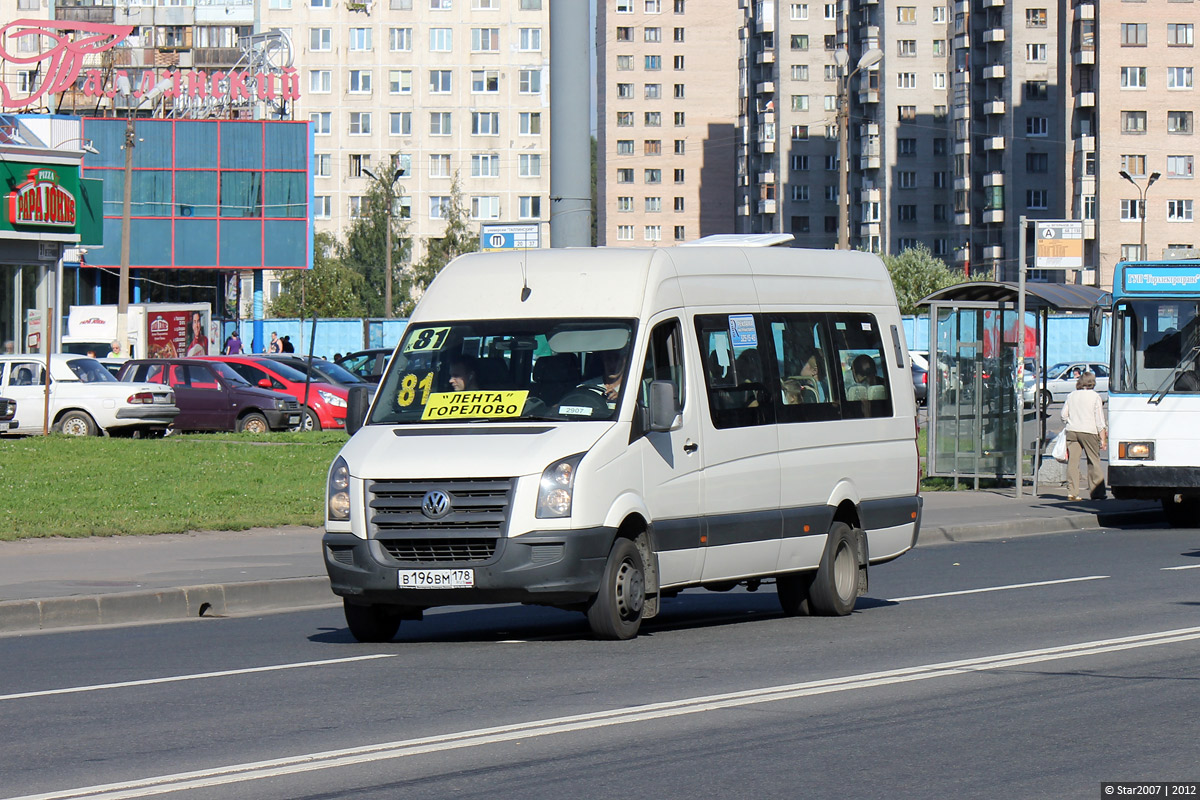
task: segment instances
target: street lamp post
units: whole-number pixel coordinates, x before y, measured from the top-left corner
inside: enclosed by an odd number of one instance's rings
[[[1139,192],[1140,241],[1140,259],[1144,261],[1148,258],[1146,235],[1146,192],[1162,176],[1158,171],[1151,173],[1145,186],[1140,186],[1126,170],[1120,170],[1119,175],[1136,187]]]
[[[835,51],[835,60],[838,67],[839,77],[837,86],[838,92],[837,124],[839,139],[839,222],[838,249],[846,250],[850,248],[849,148],[850,96],[850,82],[860,70],[873,66],[883,59],[884,52],[874,47],[864,52],[852,71],[846,72],[849,61],[849,54],[844,50]]]
[[[385,193],[387,203],[385,233],[385,317],[389,319],[394,317],[393,304],[393,279],[392,256],[393,252],[392,235],[392,217],[394,209],[396,181],[404,174],[404,170],[398,167],[393,170],[391,181],[385,181],[364,167],[363,172],[382,186]]]

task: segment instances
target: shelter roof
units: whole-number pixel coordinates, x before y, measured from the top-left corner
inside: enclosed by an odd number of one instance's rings
[[[1087,285],[1032,282],[1026,282],[1026,306],[1028,310],[1075,311],[1088,311],[1107,292]],[[973,281],[957,284],[937,291],[921,299],[917,305],[927,305],[933,303],[976,302],[1017,303],[1019,287],[1017,282]]]

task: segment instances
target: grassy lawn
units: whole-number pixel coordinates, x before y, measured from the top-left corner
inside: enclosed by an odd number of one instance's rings
[[[321,525],[326,470],[347,437],[341,432],[306,433],[181,435],[155,440],[62,437],[58,436],[0,440],[0,540],[53,536],[96,536],[182,532],[192,530],[240,530],[252,527],[290,524]]]

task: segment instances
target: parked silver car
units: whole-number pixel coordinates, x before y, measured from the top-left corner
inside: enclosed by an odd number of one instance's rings
[[[1063,402],[1076,387],[1076,382],[1080,374],[1086,371],[1094,373],[1096,377],[1096,390],[1102,397],[1107,398],[1108,382],[1108,365],[1101,362],[1061,362],[1048,368],[1045,378],[1037,383],[1041,384],[1038,393],[1040,406],[1044,409],[1051,403]],[[1026,399],[1031,405],[1031,399],[1028,395],[1031,386],[1027,382],[1026,389]]]

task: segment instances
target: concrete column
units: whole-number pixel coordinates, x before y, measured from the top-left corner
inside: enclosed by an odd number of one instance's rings
[[[589,4],[578,0],[549,0],[550,43],[550,242],[552,247],[585,247],[591,244],[591,201],[589,109],[590,85],[589,50]]]

